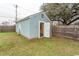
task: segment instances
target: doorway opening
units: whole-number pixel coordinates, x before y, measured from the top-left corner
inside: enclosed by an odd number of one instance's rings
[[[44,35],[44,23],[40,22],[40,37],[43,37]]]

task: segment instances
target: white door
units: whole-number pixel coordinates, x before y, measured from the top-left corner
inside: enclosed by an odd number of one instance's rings
[[[44,37],[48,37],[49,39],[50,35],[50,23],[48,22],[46,23],[44,23]]]

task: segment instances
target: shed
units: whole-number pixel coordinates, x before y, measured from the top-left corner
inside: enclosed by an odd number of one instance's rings
[[[16,32],[20,34],[29,39],[35,38],[48,37],[48,39],[51,35],[50,24],[50,20],[49,19],[44,12],[40,12],[35,14],[34,14],[24,18],[25,19],[18,20],[16,23]]]

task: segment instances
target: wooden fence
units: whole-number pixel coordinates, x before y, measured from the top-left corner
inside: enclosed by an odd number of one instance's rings
[[[66,37],[67,38],[78,39],[79,41],[79,26],[77,25],[72,25],[68,26],[53,26],[53,34],[57,36]]]
[[[11,26],[0,26],[0,32],[15,32],[15,26],[13,25]]]

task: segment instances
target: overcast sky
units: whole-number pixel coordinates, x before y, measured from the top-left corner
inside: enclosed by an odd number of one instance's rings
[[[26,17],[30,15],[39,12],[40,10],[39,9],[40,9],[40,7],[43,3],[48,3],[48,2],[50,3],[50,2],[62,2],[63,3],[63,1],[62,0],[55,0],[53,1],[53,0],[0,0],[0,24],[2,21],[11,21],[16,19],[14,19],[15,18],[15,4],[16,4],[21,7],[18,7],[18,19],[20,18],[20,19],[24,17]],[[67,2],[70,1],[70,2],[73,2],[77,0],[74,0],[74,1],[71,0],[66,0]],[[65,1],[65,0],[64,0]]]
[[[21,18],[26,17],[32,14],[39,12],[40,6],[45,2],[41,0],[0,0],[0,23],[3,21],[10,21],[14,20],[15,16],[15,5],[16,3],[19,7],[18,8],[18,19]]]

